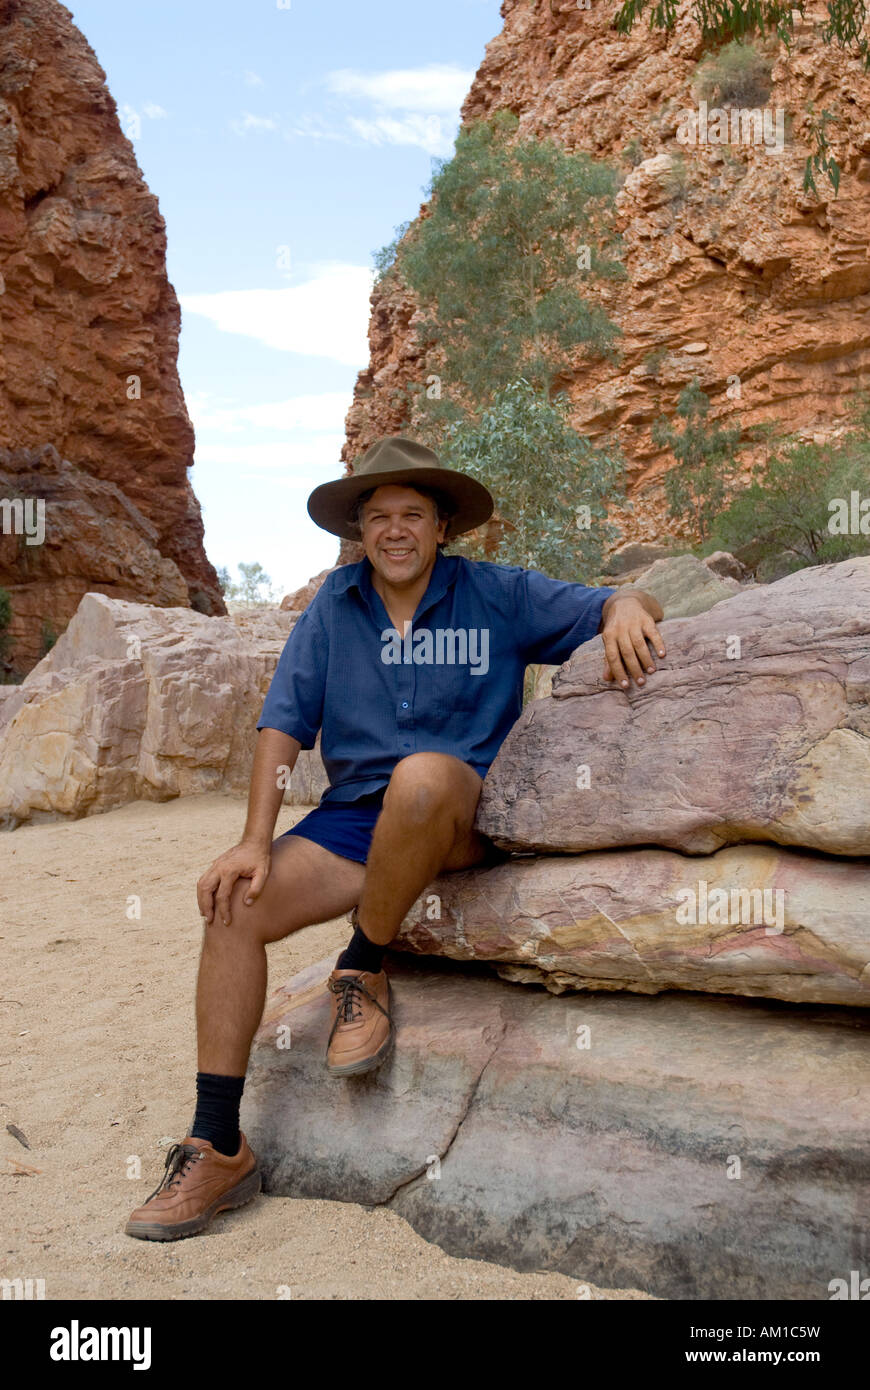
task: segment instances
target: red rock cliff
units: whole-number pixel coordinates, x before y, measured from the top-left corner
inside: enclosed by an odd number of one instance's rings
[[[187,476],[195,441],[176,370],[180,309],[165,269],[166,229],[156,199],[145,183],[97,59],[66,8],[52,0],[0,0],[0,445],[9,450],[0,460],[0,497],[19,496],[43,473],[47,544],[28,549],[11,535],[0,536],[0,584],[13,593],[13,665],[26,671],[39,656],[42,620],[61,631],[88,587],[123,598],[225,612],[215,573],[204,552],[202,517]],[[58,458],[73,466],[58,475]]]
[[[771,59],[773,87],[766,106],[785,108],[786,139],[781,152],[754,145],[683,146],[676,137],[681,110],[697,105],[692,86],[699,60],[706,56],[685,2],[672,34],[649,31],[645,18],[626,39],[612,28],[617,4],[594,0],[585,11],[573,0],[502,0],[503,31],[491,41],[461,112],[464,123],[507,107],[521,119],[517,136],[555,137],[567,146],[618,163],[625,179],[616,204],[629,280],[594,294],[623,332],[619,365],[573,362],[566,374],[577,429],[595,439],[611,433],[623,446],[634,513],[623,520],[626,538],[655,539],[665,525],[659,479],[671,458],[652,443],[649,427],[659,414],[673,415],[680,389],[697,374],[717,419],[739,418],[744,427],[775,419],[786,430],[824,439],[842,424],[848,397],[870,381],[870,81],[857,60],[822,43],[809,19],[798,28],[790,56],[776,39],[757,41]],[[375,438],[398,429],[402,419],[389,398],[396,386],[426,377],[414,331],[414,296],[375,289],[371,300],[370,364],[357,381],[343,456],[348,466]],[[802,192],[808,102],[838,118],[827,134],[842,171],[839,198],[817,173],[818,197]]]

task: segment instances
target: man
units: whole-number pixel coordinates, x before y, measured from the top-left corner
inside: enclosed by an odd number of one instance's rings
[[[446,540],[483,524],[493,512],[493,498],[477,480],[441,466],[436,453],[400,435],[380,440],[365,453],[353,476],[322,485],[311,494],[307,509],[318,525],[338,536],[363,540],[365,560],[333,571],[298,620],[284,648],[261,714],[245,829],[240,843],[219,857],[197,885],[205,927],[197,994],[198,1064],[196,1110],[189,1137],[170,1149],[159,1188],[128,1221],[126,1233],[144,1239],[175,1239],[202,1231],[219,1211],[241,1205],[261,1190],[256,1160],[239,1128],[239,1109],[251,1043],[264,1008],[267,978],[266,945],[352,910],[353,935],[330,977],[331,1011],[325,1066],[337,1077],[361,1074],[381,1065],[394,1043],[394,1022],[383,954],[413,903],[437,874],[491,862],[499,853],[473,826],[484,777],[521,709],[524,669],[532,662],[563,663],[578,645],[602,632],[605,657],[603,679],[626,687],[655,669],[648,643],[664,656],[659,603],[644,593],[562,583],[534,571],[443,555]],[[285,783],[301,748],[313,748],[318,731],[329,784],[319,806],[274,843],[272,838]]]

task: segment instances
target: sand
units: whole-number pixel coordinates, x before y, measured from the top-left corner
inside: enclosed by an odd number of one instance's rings
[[[237,841],[244,819],[244,802],[216,794],[159,804],[141,802],[85,820],[26,826],[0,837],[0,935],[3,969],[0,991],[0,1278],[44,1279],[46,1299],[556,1299],[645,1297],[634,1291],[582,1290],[578,1280],[553,1273],[521,1273],[482,1261],[453,1258],[420,1237],[394,1212],[347,1203],[266,1197],[216,1219],[205,1234],[165,1244],[135,1241],[122,1233],[128,1214],[158,1184],[167,1145],[184,1137],[192,1117],[196,1063],[193,997],[202,930],[194,893],[196,879],[217,854]],[[341,919],[305,930],[269,948],[270,988],[345,945],[349,925]],[[300,819],[304,809],[282,808],[278,832]],[[29,1150],[5,1129],[10,1123],[25,1134]],[[141,899],[141,917],[128,916],[133,895]]]

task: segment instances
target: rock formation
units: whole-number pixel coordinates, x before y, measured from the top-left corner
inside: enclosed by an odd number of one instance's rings
[[[816,31],[826,12],[820,3],[809,4],[790,55],[776,39],[759,41],[758,48],[770,56],[772,87],[765,106],[785,112],[786,134],[782,150],[757,145],[685,145],[676,139],[682,113],[699,101],[693,84],[703,55],[698,30],[684,5],[671,35],[649,29],[645,15],[627,39],[614,32],[612,6],[579,7],[573,0],[502,0],[503,30],[490,43],[462,109],[464,123],[506,108],[519,116],[518,136],[549,137],[618,166],[624,178],[616,209],[628,279],[590,292],[622,330],[619,363],[570,362],[565,373],[575,427],[594,440],[615,437],[627,458],[629,492],[635,510],[620,518],[625,537],[658,539],[665,523],[659,479],[673,458],[651,441],[650,424],[661,414],[673,416],[679,392],[695,374],[712,401],[711,418],[745,427],[774,420],[789,431],[822,440],[841,426],[848,399],[870,376],[870,78],[856,58],[824,44]],[[358,377],[343,454],[348,466],[380,435],[395,433],[403,421],[395,390],[425,377],[425,363],[416,331],[417,304],[408,289],[376,287],[372,297],[369,365]],[[818,196],[802,190],[810,102],[837,117],[827,134],[842,173],[839,195],[818,175]],[[342,557],[357,558],[346,544]]]
[[[648,998],[608,995],[559,998],[479,976],[474,966],[389,959],[398,1029],[394,1054],[377,1072],[360,1077],[329,1078],[322,1063],[330,1016],[329,960],[310,968],[271,995],[255,1044],[240,1116],[271,1193],[387,1206],[453,1255],[495,1260],[520,1269],[552,1269],[605,1286],[639,1289],[668,1299],[829,1299],[831,1281],[867,1267],[870,1121],[865,1100],[869,1019],[866,1011],[670,995]]]
[[[202,518],[187,475],[195,442],[176,370],[180,308],[166,274],[166,229],[156,199],[146,185],[96,57],[62,5],[53,0],[0,0],[0,447],[39,450],[48,443],[80,475],[87,475],[98,487],[68,472],[62,488],[62,514],[55,516],[52,500],[54,463],[49,467],[45,491],[47,544],[55,550],[44,570],[29,576],[3,546],[0,585],[13,593],[13,661],[19,671],[29,670],[41,653],[40,623],[46,619],[58,632],[68,623],[85,588],[104,585],[107,569],[123,568],[121,538],[109,536],[119,507],[146,520],[151,557],[144,559],[142,525],[128,572],[106,586],[152,602],[188,603],[204,612],[225,612],[214,570],[204,554]],[[163,560],[183,579],[186,593],[166,595],[166,582],[154,579]],[[4,468],[0,490],[16,485]],[[66,570],[67,541],[78,531]]]
[[[444,875],[432,884],[407,916],[394,948],[465,961],[489,961],[510,981],[544,984],[551,992],[621,990],[647,994],[676,989],[773,998],[789,1001],[870,1006],[870,859],[837,859],[755,844],[724,849],[713,855],[691,857],[653,848],[513,859],[491,868]]]
[[[631,845],[657,845],[694,854],[710,853],[728,843],[771,841],[845,855],[870,855],[870,557],[823,567],[804,569],[772,585],[748,587],[698,617],[672,620],[662,627],[667,654],[644,687],[618,691],[602,687],[600,637],[578,649],[553,680],[553,696],[530,703],[508,736],[486,778],[477,826],[504,848],[562,853]]]
[[[295,616],[275,610],[230,618],[209,617],[184,608],[157,608],[87,594],[64,634],[35,670],[0,703],[0,817],[8,827],[30,819],[91,814],[138,799],[165,800],[181,795],[217,790],[239,794],[247,792],[261,706]],[[284,799],[306,803],[318,800],[326,779],[318,752],[301,752]]]

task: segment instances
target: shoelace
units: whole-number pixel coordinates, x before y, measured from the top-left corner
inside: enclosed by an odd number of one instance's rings
[[[176,1143],[170,1147],[166,1158],[164,1172],[157,1187],[146,1200],[146,1204],[162,1190],[170,1190],[175,1182],[180,1180],[190,1163],[199,1159],[203,1152],[192,1145]]]
[[[332,992],[340,995],[338,1006],[338,1016],[336,1021],[351,1022],[362,1017],[361,998],[364,995],[374,1002],[376,1002],[362,984],[358,977],[346,976],[330,983],[330,988]]]
[[[392,1036],[394,1025],[389,1013],[380,1004],[363,984],[358,976],[345,976],[335,980],[330,980],[328,984],[330,991],[340,996],[336,1017],[329,1035],[327,1047],[331,1044],[335,1032],[341,1022],[352,1022],[362,1017],[361,996],[365,996],[388,1020],[390,1033]]]

